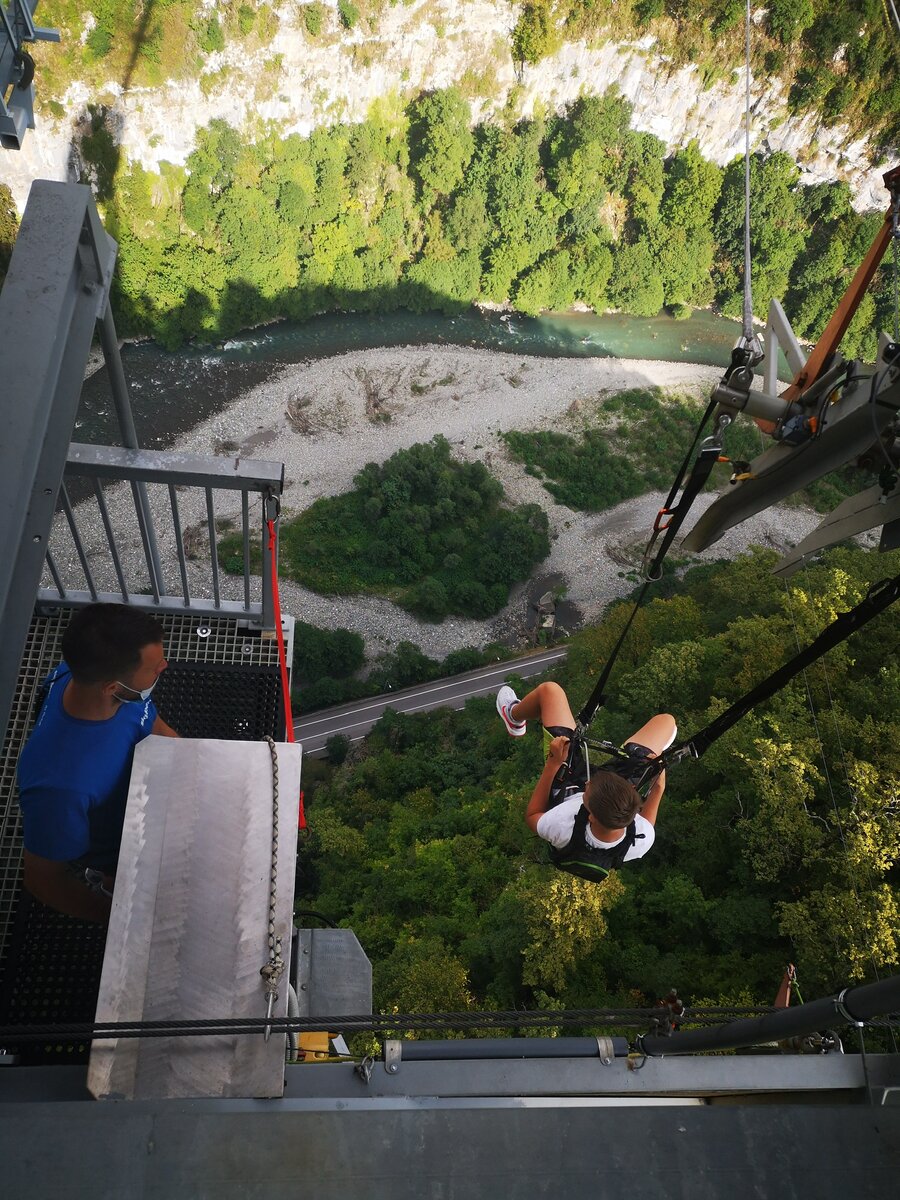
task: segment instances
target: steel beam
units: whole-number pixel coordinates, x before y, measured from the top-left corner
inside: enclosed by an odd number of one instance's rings
[[[794,574],[810,556],[819,551],[877,526],[888,525],[900,519],[900,486],[887,493],[878,484],[846,500],[824,518],[822,522],[775,566],[772,573],[787,578]]]
[[[472,1103],[395,1102],[372,1112],[344,1104],[337,1110],[295,1110],[281,1102],[136,1102],[115,1104],[4,1105],[0,1111],[0,1149],[4,1162],[4,1189],[9,1196],[86,1198],[128,1195],[129,1200],[248,1200],[292,1200],[305,1191],[319,1200],[463,1200],[522,1200],[563,1195],[569,1200],[758,1200],[761,1196],[781,1200],[883,1200],[896,1192],[900,1129],[900,1110],[843,1103],[836,1104],[612,1106],[513,1103],[500,1106]],[[297,1069],[318,1074],[332,1067],[314,1065]]]
[[[5,634],[0,642],[0,731],[6,728],[22,652],[38,588],[95,324],[106,308],[117,246],[102,228],[89,187],[38,180],[32,186],[0,299],[0,379],[6,397],[3,406],[4,435],[0,449],[0,562],[0,626]]]

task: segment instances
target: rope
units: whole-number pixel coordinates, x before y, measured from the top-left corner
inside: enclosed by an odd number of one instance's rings
[[[285,964],[281,955],[281,937],[276,935],[276,911],[279,822],[279,784],[277,747],[275,742],[270,736],[266,740],[270,750],[272,766],[272,792],[273,796],[272,841],[270,869],[269,907],[267,929],[269,960],[260,970],[267,1006],[267,1018],[271,1019],[274,1005],[278,998],[278,987],[285,970]],[[265,1040],[269,1041],[270,1027],[265,1029]]]
[[[0,1046],[59,1040],[92,1040],[265,1034],[267,1029],[275,1033],[319,1032],[323,1029],[338,1029],[342,1032],[364,1032],[387,1033],[436,1029],[552,1028],[567,1025],[599,1025],[644,1029],[650,1024],[668,1023],[668,1009],[646,1008],[555,1010],[513,1010],[391,1014],[374,1014],[301,1017],[231,1018],[196,1020],[61,1023],[0,1028]],[[770,1006],[686,1008],[678,1021],[683,1024],[722,1025],[736,1019],[766,1015],[777,1010]]]
[[[267,517],[269,558],[271,566],[271,581],[273,601],[274,618],[278,648],[281,680],[285,717],[285,740],[289,743],[295,743],[293,719],[284,638],[283,634],[278,577],[275,518]],[[307,827],[305,815],[303,791],[301,789],[299,798],[298,821],[298,828],[304,831]],[[277,500],[270,494],[268,499],[277,505]],[[276,519],[279,512],[276,506]]]
[[[894,306],[893,339],[895,343],[900,341],[900,188],[895,193],[893,201],[892,227],[893,267],[893,294]]]

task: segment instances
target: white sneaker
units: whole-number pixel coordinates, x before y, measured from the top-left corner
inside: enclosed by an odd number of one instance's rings
[[[526,721],[514,721],[510,714],[511,707],[518,702],[518,698],[511,687],[504,685],[500,689],[497,695],[496,706],[510,736],[521,737],[526,733]]]

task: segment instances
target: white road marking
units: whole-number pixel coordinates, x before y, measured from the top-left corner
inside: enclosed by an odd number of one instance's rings
[[[527,662],[499,664],[496,668],[488,668],[480,675],[469,676],[471,681],[491,675],[495,680],[481,689],[475,689],[465,694],[469,696],[492,690],[495,685],[496,678],[509,673],[523,674],[517,667],[527,669],[530,665],[543,670],[566,656],[566,651],[561,651],[545,658],[536,656],[534,660]],[[415,692],[398,692],[396,703],[404,703],[408,699],[415,699],[421,696],[433,696],[438,692],[465,685],[456,677],[452,677],[449,681]],[[316,725],[327,724],[337,719],[336,714],[313,716],[296,721],[294,727],[296,733],[302,730],[306,737],[315,736],[314,729]],[[354,716],[370,710],[382,711],[387,707],[392,707],[395,702],[391,697],[355,707],[347,711],[347,716]],[[395,710],[413,712],[437,706],[427,704],[416,708]],[[354,728],[353,723],[346,728]],[[461,695],[459,699],[467,698]],[[533,673],[540,673],[536,669]]]

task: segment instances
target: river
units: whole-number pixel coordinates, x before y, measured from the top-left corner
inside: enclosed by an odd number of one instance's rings
[[[282,366],[360,349],[406,345],[453,344],[527,355],[559,357],[616,357],[726,365],[740,330],[739,323],[705,311],[695,311],[688,320],[677,321],[665,315],[648,319],[623,314],[563,313],[530,318],[514,313],[473,309],[455,317],[404,312],[377,314],[326,314],[302,323],[282,322],[241,334],[219,346],[189,347],[170,353],[152,342],[125,345],[122,353],[140,441],[145,448],[164,449],[194,425],[217,412]],[[107,373],[102,368],[85,383],[73,441],[117,444],[120,440],[114,422]]]

